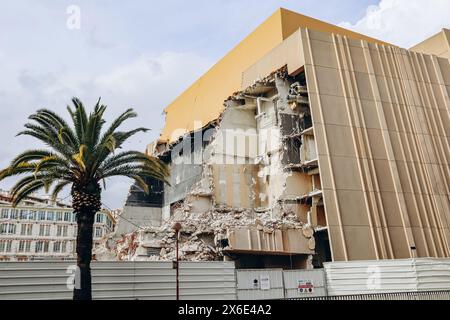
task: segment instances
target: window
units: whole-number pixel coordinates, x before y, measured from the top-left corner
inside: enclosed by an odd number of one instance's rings
[[[50,221],[54,221],[54,212],[52,211],[48,211],[47,214],[47,219],[45,220]]]
[[[50,231],[51,225],[40,225],[39,236],[50,236]]]
[[[38,214],[38,220],[42,221],[45,220],[46,216],[46,212],[44,211],[39,211]]]
[[[43,246],[43,241],[37,241],[36,243],[35,252],[42,252]]]
[[[28,214],[29,216],[28,210],[20,210],[20,219],[23,220],[28,220]]]
[[[10,212],[10,219],[18,219],[18,210],[16,209],[11,209]]]
[[[16,232],[16,225],[11,223],[3,223],[2,225],[1,223],[0,232],[2,234],[15,234]]]
[[[8,240],[6,241],[0,241],[0,252],[8,252],[6,253],[11,252],[12,244],[12,240]]]
[[[28,224],[27,226],[26,235],[31,236],[29,235],[33,235],[32,234],[33,225],[32,224]]]
[[[4,209],[1,210],[1,218],[4,219],[8,219],[9,215],[9,209],[4,208]]]
[[[49,251],[49,242],[47,241],[37,241],[36,243],[36,247],[35,252],[40,253],[44,252],[44,253]]]
[[[57,237],[67,237],[68,235],[68,226],[57,226]]]
[[[105,216],[101,213],[98,213],[96,216],[96,222],[99,223],[103,223],[104,217]]]
[[[58,241],[53,244],[53,252],[58,253],[62,253],[66,252],[67,242],[65,241]]]
[[[32,231],[33,225],[31,224],[22,224],[21,227],[21,233],[19,234],[24,235],[28,235],[28,236],[32,235]]]
[[[62,212],[56,212],[56,221],[62,221]]]
[[[64,212],[64,221],[69,222],[70,222],[71,218],[71,213],[69,212]]]
[[[31,250],[31,241],[21,240],[19,243],[19,248],[18,252],[30,252]]]
[[[35,220],[37,217],[37,211],[33,210],[30,210],[28,216],[28,220]]]
[[[95,238],[99,238],[102,237],[102,228],[100,227],[95,227],[94,230],[95,231],[94,236]]]
[[[107,218],[107,225],[110,231],[111,230],[112,232],[114,225],[113,227],[113,223],[112,221],[108,216]]]
[[[59,242],[55,242],[53,246],[53,252],[60,253],[61,251],[61,242],[57,241]]]
[[[72,213],[72,222],[77,222],[76,213]]]

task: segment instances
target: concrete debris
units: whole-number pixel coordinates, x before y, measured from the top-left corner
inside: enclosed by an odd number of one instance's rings
[[[185,204],[176,208],[172,217],[161,226],[144,228],[123,236],[112,244],[101,246],[94,252],[97,260],[155,261],[171,261],[175,259],[175,232],[170,228],[175,221],[182,224],[179,247],[180,261],[213,261],[223,259],[222,249],[227,249],[227,235],[230,230],[241,227],[253,227],[265,233],[272,233],[276,230],[287,230],[294,229],[303,230],[304,225],[294,212],[286,212],[281,216],[275,217],[272,210],[254,210],[238,208],[217,207],[216,209],[201,213],[194,213],[188,210],[192,204]]]

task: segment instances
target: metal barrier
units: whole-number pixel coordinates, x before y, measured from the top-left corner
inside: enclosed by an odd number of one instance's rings
[[[450,291],[431,291],[429,292],[410,292],[390,293],[368,294],[355,295],[335,296],[313,297],[291,298],[285,300],[326,300],[330,301],[349,300],[361,300],[365,301],[372,300],[382,301],[405,300],[450,300]]]
[[[287,270],[283,271],[283,276],[285,291],[285,297],[288,298],[318,297],[327,296],[327,290],[326,286],[324,270],[322,269],[316,269],[314,270]]]
[[[324,270],[294,270],[284,271],[280,269],[236,270],[233,262],[180,262],[180,299],[203,300],[211,299],[222,300],[254,300],[277,299],[308,300],[450,300],[450,259],[410,259],[409,260],[365,261],[326,263]],[[93,298],[97,300],[101,299],[170,300],[175,299],[176,293],[175,271],[171,262],[94,262],[92,266]],[[11,299],[17,300],[32,299],[71,299],[72,295],[71,283],[76,265],[72,262],[1,262],[0,267],[0,300]]]
[[[399,292],[433,292],[450,291],[450,259],[438,258],[416,258],[414,259],[404,259],[368,261],[330,262],[324,264],[328,294],[330,296],[345,296],[360,295],[389,294]]]
[[[248,270],[236,270],[237,284],[237,296],[238,300],[261,300],[282,299],[285,297],[284,292],[283,273],[283,269],[254,269]]]
[[[108,299],[135,300],[174,300],[176,295],[175,271],[171,262],[94,262],[92,266],[92,277],[93,299],[98,300]],[[37,300],[72,299],[71,278],[75,265],[69,262],[1,262],[0,267],[0,300]],[[180,262],[180,299],[185,300],[236,300],[236,281],[234,263],[230,262]]]

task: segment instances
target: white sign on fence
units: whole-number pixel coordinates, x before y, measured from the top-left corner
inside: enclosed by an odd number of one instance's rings
[[[313,294],[314,292],[314,285],[312,281],[310,280],[298,280],[298,292],[304,294]]]
[[[266,275],[260,275],[260,289],[263,290],[269,290],[271,289],[270,282],[270,278],[268,274],[264,274]]]

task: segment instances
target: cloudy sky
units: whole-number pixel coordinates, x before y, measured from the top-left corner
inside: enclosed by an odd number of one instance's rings
[[[100,96],[109,107],[108,120],[129,106],[134,107],[140,116],[128,124],[133,127],[144,126],[151,128],[151,132],[137,136],[125,148],[144,150],[145,145],[158,137],[164,121],[161,110],[197,78],[279,7],[283,7],[381,39],[407,48],[445,27],[450,27],[450,0],[287,0],[283,1],[269,0],[175,0],[155,1],[139,0],[129,1],[85,0],[16,0],[2,1],[0,16],[0,125],[2,140],[0,147],[0,166],[5,167],[15,154],[27,148],[37,146],[34,141],[24,137],[14,138],[29,114],[41,107],[47,107],[65,114],[65,108],[73,95],[91,107]],[[105,205],[114,208],[122,207],[130,182],[124,179],[109,181],[104,197]],[[71,5],[80,9],[80,24],[73,23]],[[14,181],[8,180],[0,183],[0,188],[9,189]]]

